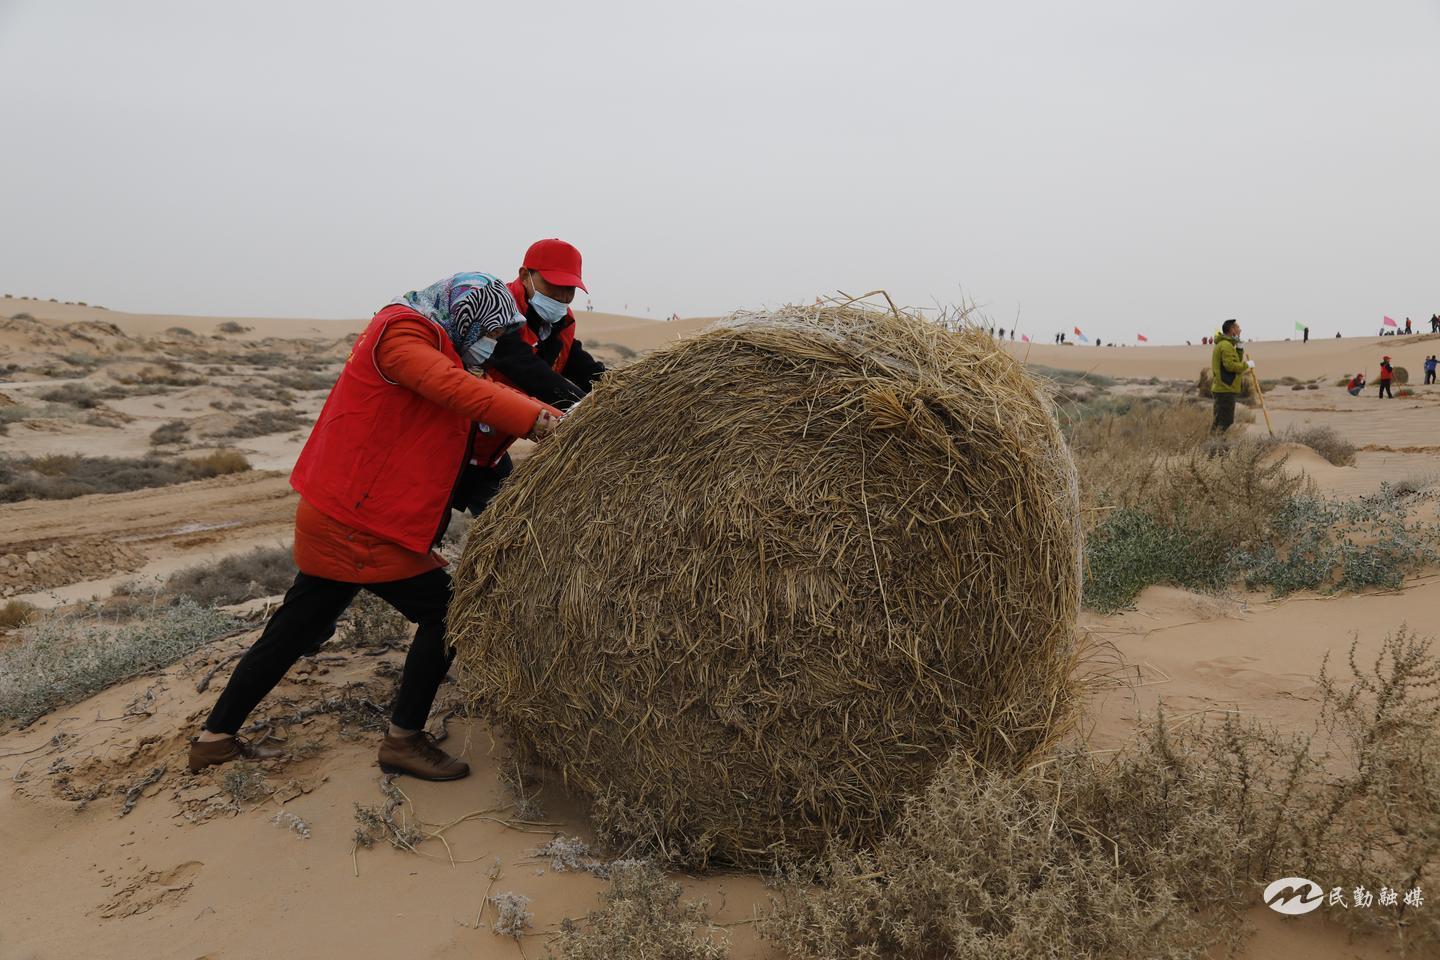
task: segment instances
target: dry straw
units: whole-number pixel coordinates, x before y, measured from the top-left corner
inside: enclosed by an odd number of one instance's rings
[[[475,524],[459,567],[450,624],[464,690],[528,752],[594,801],[602,835],[626,834],[671,858],[753,864],[768,861],[782,844],[799,853],[818,853],[831,837],[852,845],[875,842],[949,751],[959,747],[987,766],[1015,765],[1050,740],[1067,711],[1079,589],[1080,545],[1075,474],[1050,405],[1031,376],[981,331],[853,302],[739,314],[612,373],[514,475]]]

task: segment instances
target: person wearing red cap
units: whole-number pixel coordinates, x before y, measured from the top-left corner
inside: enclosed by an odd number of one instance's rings
[[[1388,356],[1383,356],[1380,364],[1379,387],[1377,397],[1384,397],[1393,398],[1391,387],[1393,376],[1393,368],[1391,364],[1391,358]]]
[[[575,336],[575,318],[570,307],[577,288],[588,291],[583,282],[581,254],[572,244],[554,238],[537,241],[527,250],[516,279],[507,284],[520,312],[526,319],[526,324],[501,338],[487,368],[501,380],[546,403],[565,409],[587,394],[593,384],[604,372],[604,365],[585,350]]]
[[[588,291],[583,281],[581,253],[572,244],[555,238],[536,241],[527,250],[516,278],[507,285],[524,322],[499,337],[485,367],[489,376],[563,412],[580,400],[606,370],[603,363],[588,353],[576,337],[575,318],[570,308],[577,288]],[[473,447],[471,461],[455,491],[451,507],[478,515],[514,468],[507,451],[515,438],[481,431]]]

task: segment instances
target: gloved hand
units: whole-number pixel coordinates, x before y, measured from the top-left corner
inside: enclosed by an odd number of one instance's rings
[[[1255,362],[1252,360],[1246,360],[1246,364],[1248,368],[1253,370],[1255,366]]]
[[[541,411],[536,420],[531,432],[527,435],[527,439],[538,442],[551,435],[559,422],[559,418],[553,416],[547,411]]]

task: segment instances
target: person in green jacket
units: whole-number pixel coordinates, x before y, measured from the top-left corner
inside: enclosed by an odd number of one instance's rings
[[[1245,359],[1243,349],[1240,345],[1240,326],[1237,320],[1229,319],[1223,324],[1220,332],[1215,335],[1212,353],[1212,390],[1214,409],[1212,433],[1223,433],[1233,424],[1236,400],[1242,391],[1243,374],[1254,366],[1253,362]]]

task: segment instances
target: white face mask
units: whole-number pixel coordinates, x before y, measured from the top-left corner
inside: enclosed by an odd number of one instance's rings
[[[529,305],[534,308],[537,315],[546,323],[555,324],[565,316],[569,306],[541,293],[536,289],[529,298]]]
[[[496,340],[491,337],[485,336],[480,338],[465,351],[463,361],[466,368],[472,370],[479,370],[493,353],[496,345]]]

